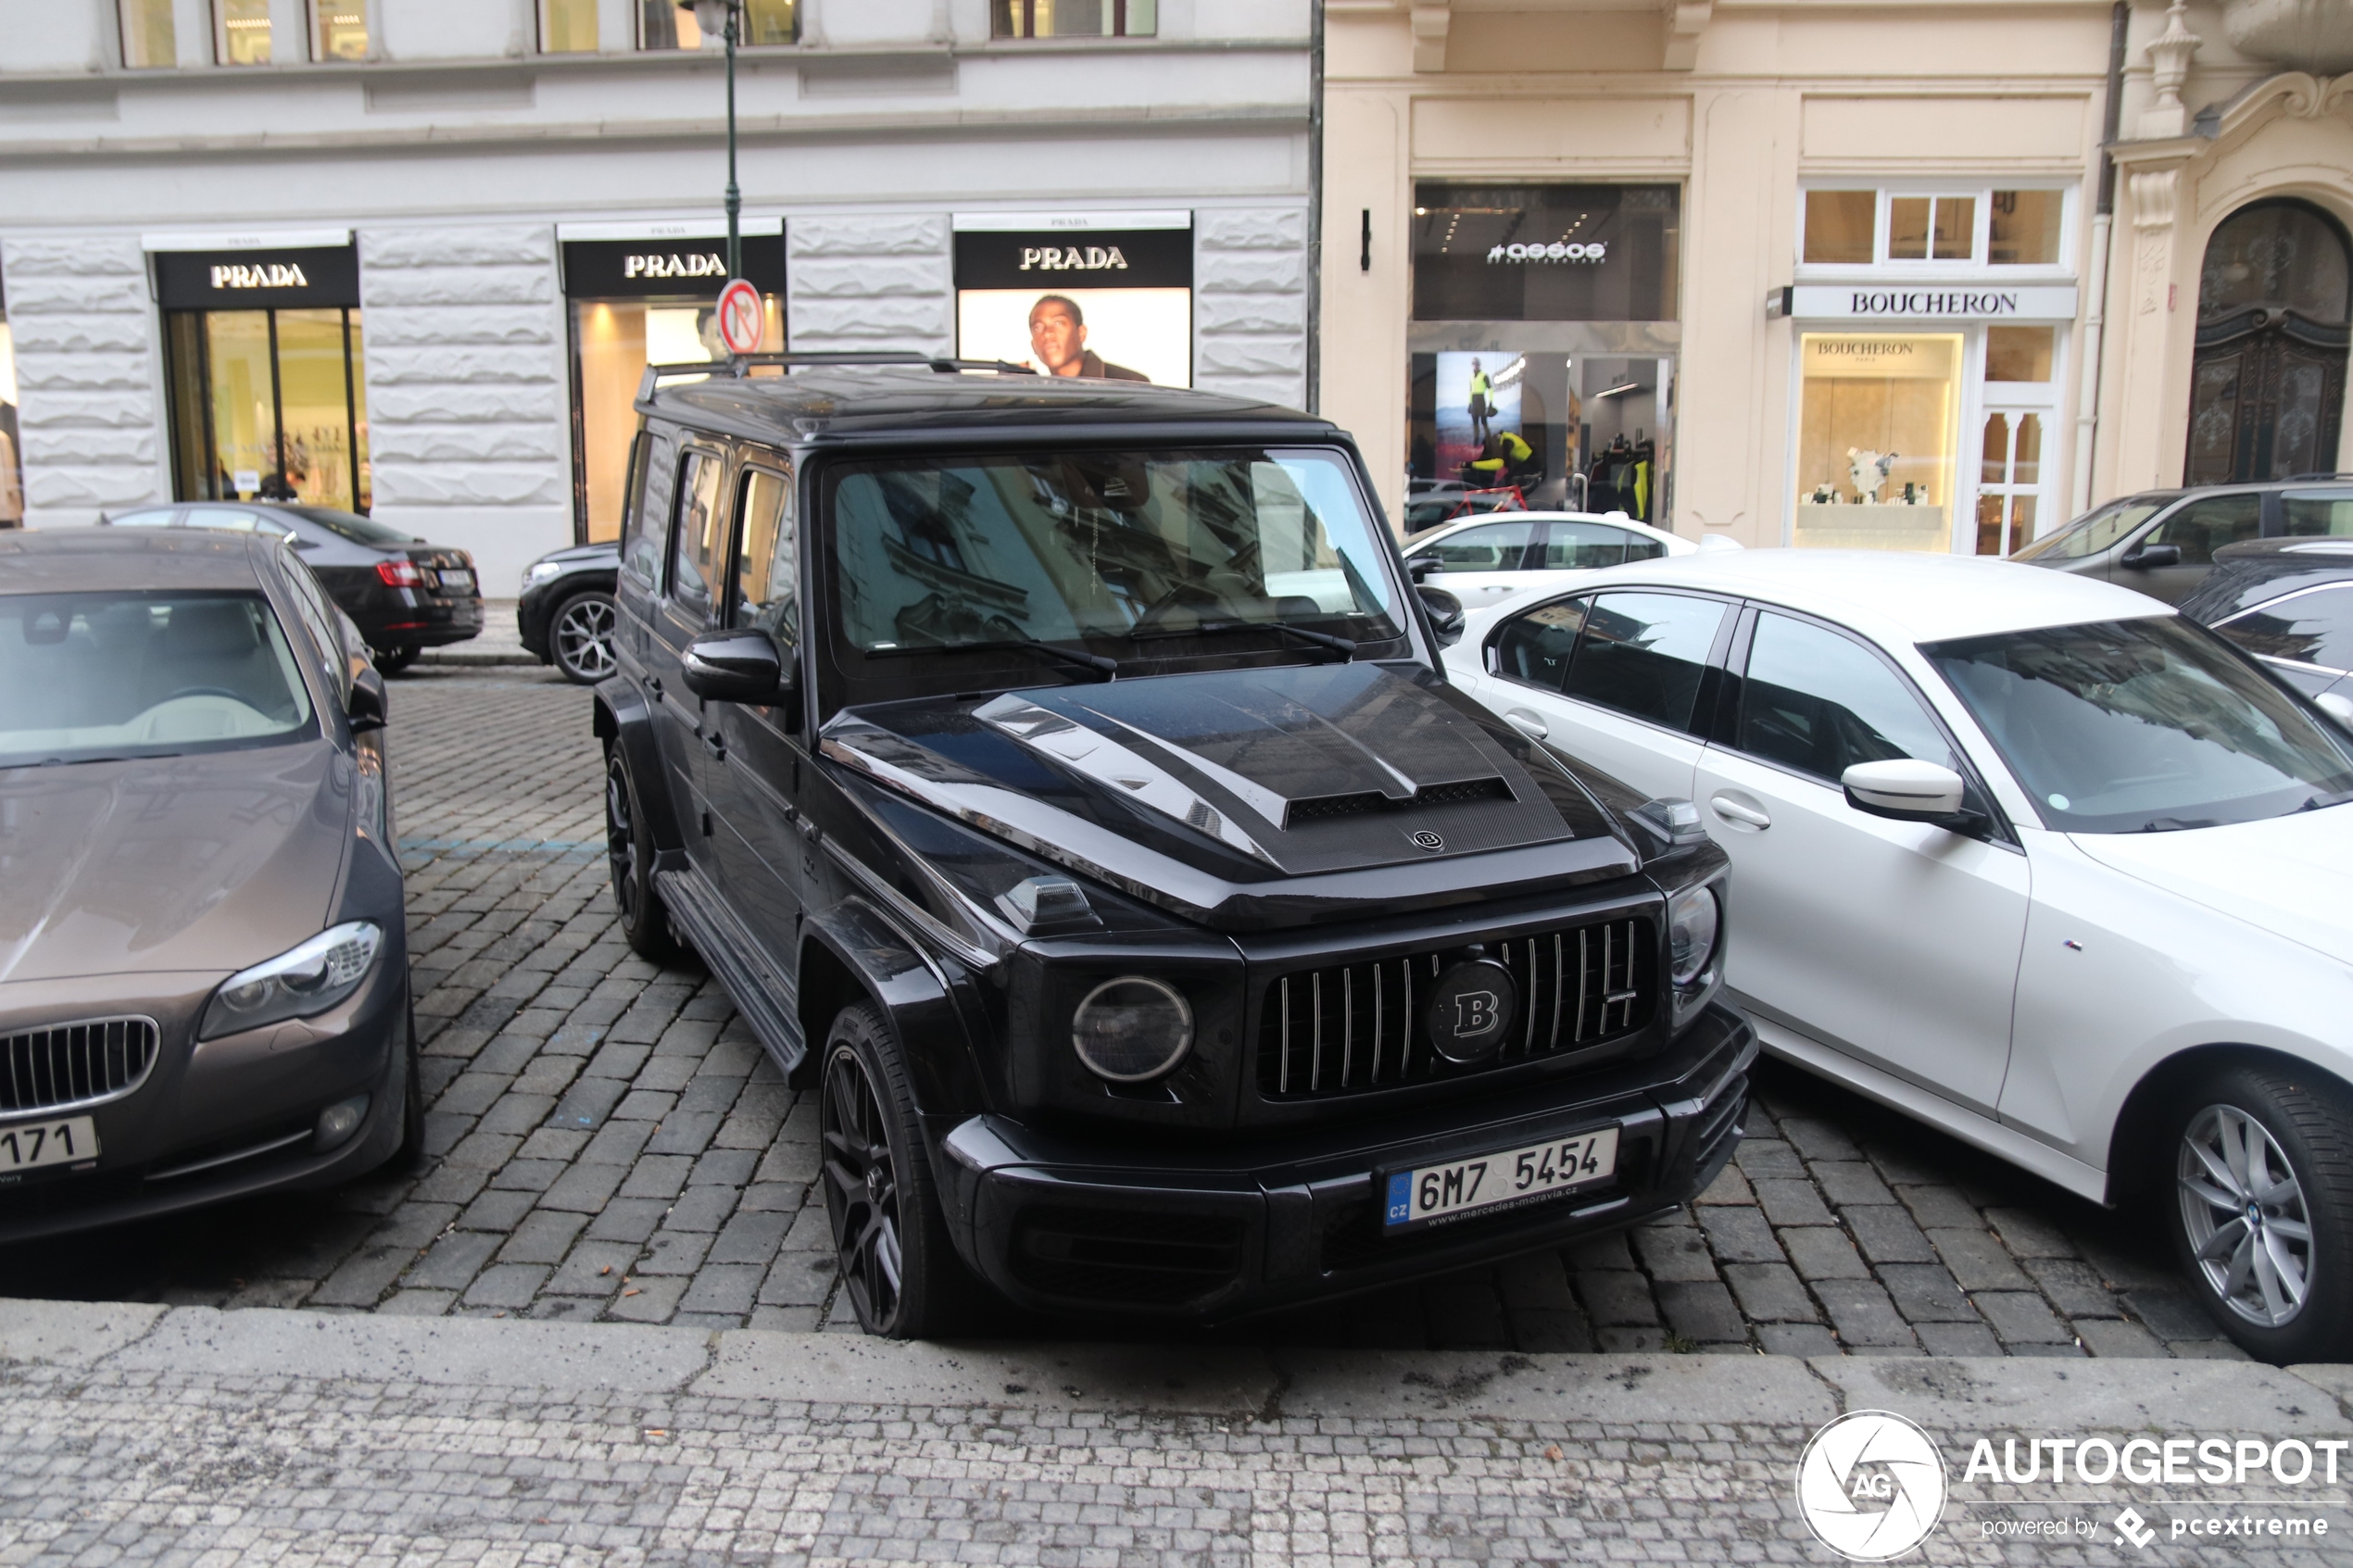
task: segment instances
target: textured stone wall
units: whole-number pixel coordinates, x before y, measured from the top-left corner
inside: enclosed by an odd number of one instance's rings
[[[790,348],[808,351],[907,349],[938,356],[953,353],[955,332],[950,220],[945,213],[799,218],[787,221],[787,335]]]
[[[545,225],[360,231],[367,395],[374,497],[377,508],[522,507],[569,507],[569,387],[553,231]]]
[[[1305,209],[1295,207],[1199,210],[1195,214],[1195,386],[1201,389],[1259,398],[1294,408],[1303,407],[1306,365],[1307,287]]]
[[[144,255],[135,237],[15,239],[0,248],[0,265],[16,355],[28,524],[60,527],[94,521],[99,510],[164,498],[166,437],[156,358],[156,309],[148,295]]]

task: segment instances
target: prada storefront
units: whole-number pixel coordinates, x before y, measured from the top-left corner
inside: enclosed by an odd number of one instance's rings
[[[564,224],[559,230],[570,327],[573,408],[574,537],[583,542],[609,541],[619,535],[627,463],[635,427],[635,398],[646,366],[720,360],[727,357],[715,320],[717,298],[727,280],[724,228],[698,225]],[[782,220],[747,220],[740,228],[743,274],[762,293],[767,309],[762,351],[780,351],[785,345],[782,311],[786,263]]]
[[[167,237],[149,240],[157,296],[162,309],[176,499],[277,499],[366,513],[371,503],[358,258],[348,232],[291,237],[305,242],[269,249],[176,249]]]

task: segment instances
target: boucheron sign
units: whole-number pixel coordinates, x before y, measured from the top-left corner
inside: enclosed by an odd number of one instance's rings
[[[2078,291],[2074,285],[2020,286],[1841,284],[1837,285],[1798,285],[1788,290],[1783,312],[1771,312],[1811,320],[2072,320],[2078,310]]]

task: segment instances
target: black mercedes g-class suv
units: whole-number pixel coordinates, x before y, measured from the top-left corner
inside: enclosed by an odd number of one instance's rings
[[[616,674],[595,688],[614,886],[630,942],[650,958],[691,943],[787,1074],[818,1091],[824,1198],[847,1290],[867,1331],[900,1336],[943,1333],[976,1276],[1018,1303],[1051,1311],[1224,1318],[1431,1274],[1626,1225],[1692,1197],[1731,1154],[1756,1045],[1745,1020],[1718,999],[1725,864],[1687,802],[1646,802],[1505,725],[1445,683],[1438,620],[1409,583],[1350,438],[1320,419],[1243,400],[1133,383],[1038,378],[911,358],[900,368],[792,355],[646,373],[622,546]]]

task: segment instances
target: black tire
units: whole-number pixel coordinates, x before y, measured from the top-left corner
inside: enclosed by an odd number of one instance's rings
[[[378,672],[384,675],[396,674],[412,665],[419,656],[420,649],[413,646],[403,646],[371,651],[371,661]]]
[[[609,749],[606,791],[609,868],[624,938],[636,954],[661,965],[676,959],[679,949],[659,894],[652,882],[653,847],[644,826],[641,799],[621,747],[615,746]]]
[[[941,1336],[968,1322],[979,1287],[950,1240],[895,1037],[877,1010],[862,1002],[838,1012],[826,1038],[820,1072],[821,1181],[841,1281],[862,1329],[869,1335],[899,1339]]]
[[[617,610],[611,592],[588,589],[562,600],[549,619],[547,640],[552,664],[570,683],[592,685],[612,675],[616,668],[613,644],[617,624]]]
[[[421,1060],[412,1006],[404,1008],[406,1064],[402,1130],[401,1139],[389,1163],[393,1170],[407,1172],[420,1170],[425,1162],[426,1135],[426,1110],[422,1083]]]
[[[2159,1154],[2163,1213],[2189,1288],[2229,1337],[2254,1358],[2276,1365],[2353,1357],[2353,1092],[2321,1073],[2282,1064],[2242,1062],[2208,1073],[2175,1100]]]

